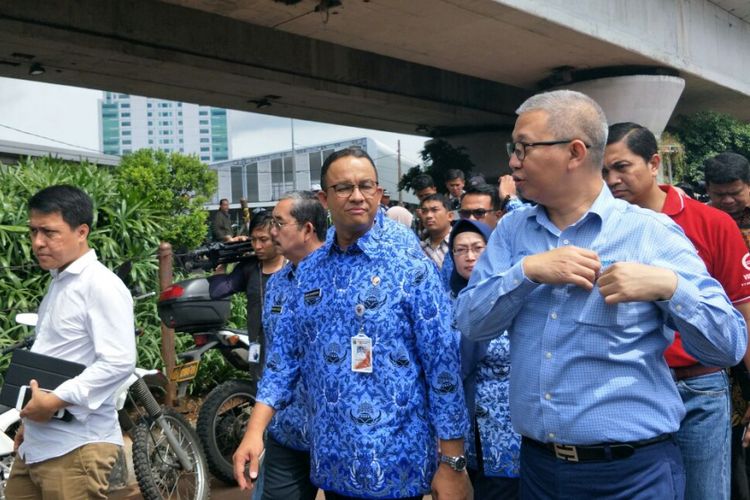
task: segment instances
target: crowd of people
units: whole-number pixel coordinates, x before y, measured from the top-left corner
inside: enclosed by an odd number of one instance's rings
[[[238,485],[259,499],[314,499],[320,488],[328,499],[419,499],[431,492],[436,499],[678,498],[699,499],[749,499],[744,449],[748,444],[748,324],[750,305],[750,165],[742,155],[724,152],[704,162],[708,205],[690,198],[682,189],[657,183],[660,161],[655,134],[634,122],[609,125],[599,105],[583,93],[555,90],[533,96],[520,106],[508,151],[511,172],[493,185],[455,169],[448,172],[444,196],[427,175],[412,183],[420,204],[416,214],[384,202],[375,164],[363,149],[352,147],[332,153],[321,166],[321,190],[286,193],[270,213],[255,214],[246,230],[257,258],[210,277],[212,296],[247,293],[250,336],[259,351],[257,401],[233,462]],[[70,204],[48,201],[71,198],[81,206],[80,195],[64,191],[43,192],[30,202],[32,243],[41,267],[52,271],[53,282],[40,311],[37,351],[65,357],[71,348],[87,344],[79,359],[88,365],[82,377],[49,394],[36,391],[25,411],[19,454],[7,487],[13,498],[36,498],[51,488],[86,487],[90,498],[100,498],[116,438],[107,397],[116,377],[98,381],[104,366],[121,374],[133,367],[132,334],[118,352],[82,337],[105,326],[97,308],[80,308],[102,282],[122,292],[85,243],[92,220],[86,215],[69,216]],[[87,423],[76,439],[49,416],[62,406]],[[222,241],[234,241],[224,200],[214,229]],[[83,459],[87,482],[63,479]],[[64,306],[68,325],[59,331],[49,325]],[[125,325],[129,298],[120,292],[122,309],[115,319]]]

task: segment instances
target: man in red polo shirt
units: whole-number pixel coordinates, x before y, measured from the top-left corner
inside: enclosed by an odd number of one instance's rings
[[[660,162],[656,139],[648,129],[634,123],[621,123],[610,126],[602,176],[614,196],[645,208],[666,214],[678,224],[692,242],[705,263],[710,275],[721,283],[730,299],[746,320],[750,319],[750,272],[742,266],[750,257],[741,234],[733,220],[725,213],[697,202],[670,186],[660,186],[655,182]],[[672,371],[687,411],[677,436],[686,471],[686,499],[730,499],[730,404],[728,380],[725,367],[704,366],[684,351],[678,331],[674,342],[665,352],[665,358]],[[750,361],[746,353],[745,364]]]

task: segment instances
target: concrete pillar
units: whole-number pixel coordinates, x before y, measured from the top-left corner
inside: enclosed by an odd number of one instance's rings
[[[634,122],[649,128],[658,138],[662,134],[670,118],[685,87],[685,81],[680,77],[661,75],[632,75],[626,76],[610,77],[573,83],[560,88],[574,90],[584,93],[597,101],[604,111],[609,124],[624,122]]]
[[[499,176],[510,173],[509,162],[505,147],[506,143],[511,140],[512,127],[504,131],[481,132],[443,137],[447,142],[456,147],[463,146],[475,165],[473,174],[483,174],[489,183],[494,183]]]

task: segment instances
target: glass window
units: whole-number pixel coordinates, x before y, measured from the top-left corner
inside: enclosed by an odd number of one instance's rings
[[[200,129],[199,132],[201,134],[207,134],[209,133],[209,129]]]
[[[257,178],[257,163],[253,163],[246,166],[245,184],[247,196],[249,201],[259,201],[259,192]]]
[[[210,138],[204,137],[205,138],[200,138],[200,142],[203,143],[208,143],[210,142]]]
[[[123,140],[122,143],[124,145],[128,145],[132,144],[131,140]]]
[[[322,166],[322,162],[321,155],[320,151],[317,151],[309,153],[310,175],[311,180],[311,184],[320,184],[320,170]]]
[[[130,113],[131,112],[123,112],[121,115],[122,117],[127,118],[131,116]]]
[[[201,110],[200,112],[199,110],[199,115],[202,116],[206,116],[208,115],[208,111],[206,110]]]

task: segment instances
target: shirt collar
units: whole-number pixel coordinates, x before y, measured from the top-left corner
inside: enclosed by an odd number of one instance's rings
[[[592,214],[601,220],[605,220],[615,207],[616,201],[607,186],[602,182],[600,193],[586,212],[580,219],[571,225],[572,226],[579,224],[588,218]],[[524,212],[527,218],[534,217],[539,225],[551,228],[555,228],[554,234],[560,232],[549,219],[545,208],[540,205],[536,205],[531,209]]]
[[[663,206],[661,212],[668,216],[672,217],[682,212],[685,207],[685,201],[682,194],[671,186],[667,185],[660,185],[659,188],[666,193],[666,198]]]
[[[94,249],[89,249],[87,252],[69,264],[64,271],[60,272],[56,269],[53,269],[49,271],[53,278],[57,278],[65,276],[69,274],[73,275],[81,273],[89,264],[98,260]]]
[[[384,221],[382,211],[377,211],[372,225],[368,231],[361,236],[344,251],[338,246],[336,236],[335,226],[332,226],[333,231],[329,231],[325,245],[325,251],[330,254],[334,252],[342,254],[354,254],[363,253],[369,257],[374,257],[381,248],[380,241],[383,237],[384,227]]]

